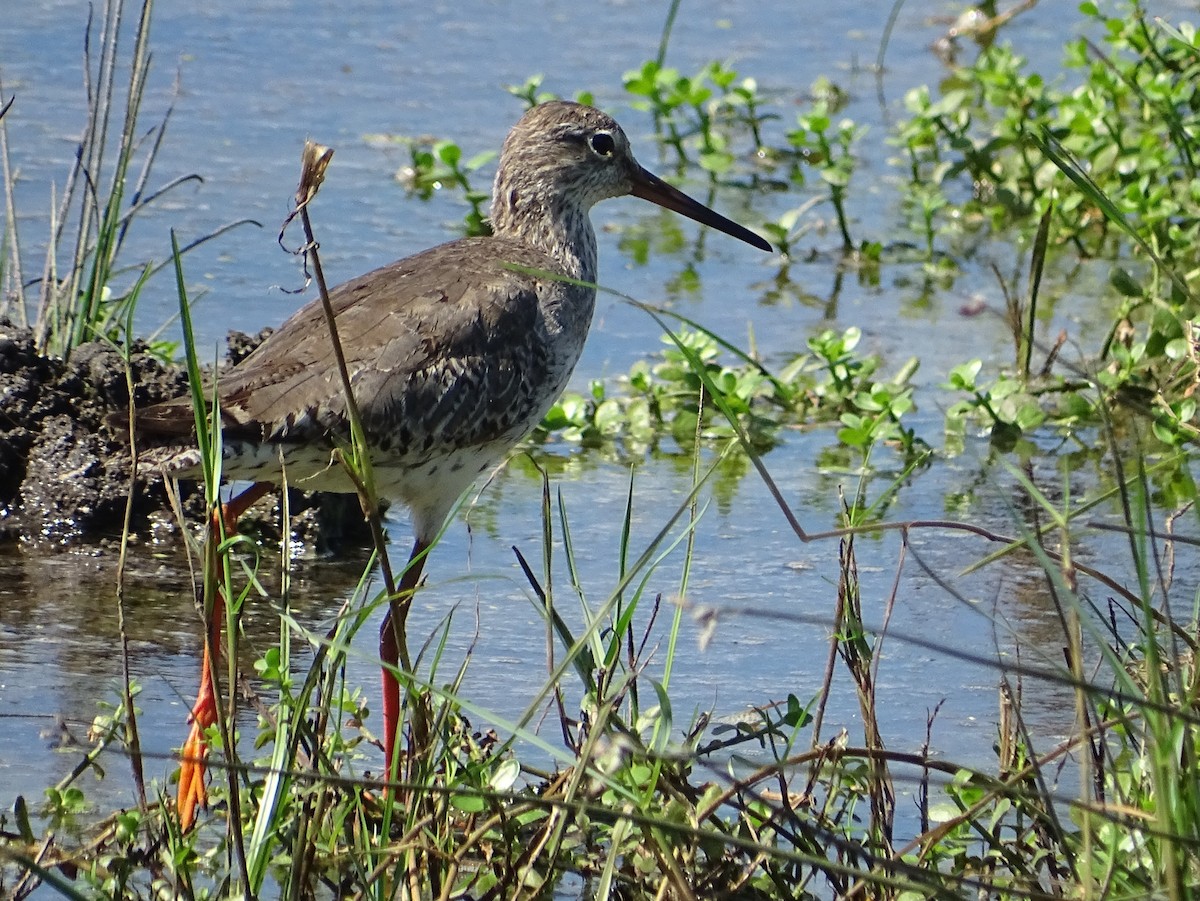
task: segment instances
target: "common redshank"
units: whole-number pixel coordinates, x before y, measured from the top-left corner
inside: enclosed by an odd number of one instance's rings
[[[631,193],[769,252],[765,239],[713,211],[646,171],[633,157],[624,130],[607,114],[578,103],[554,101],[530,109],[505,140],[492,190],[491,236],[450,241],[346,282],[329,293],[380,495],[409,506],[415,543],[397,594],[413,593],[419,581],[425,554],[458,499],[480,474],[491,468],[539,423],[566,384],[583,348],[594,309],[598,250],[588,211],[598,201]],[[301,309],[240,364],[219,376],[225,477],[255,483],[231,504],[242,509],[283,479],[294,488],[354,493],[355,487],[332,451],[349,436],[346,400],[320,300]],[[200,474],[190,396],[136,411],[137,430],[151,446],[142,455],[174,478],[195,478]],[[207,659],[180,770],[180,815],[186,828],[204,799],[204,731],[217,716]],[[387,772],[391,774],[399,713],[398,650],[390,609],[381,626],[379,650],[383,666],[383,734]]]

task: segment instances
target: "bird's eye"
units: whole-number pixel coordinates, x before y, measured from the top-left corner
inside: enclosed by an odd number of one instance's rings
[[[592,135],[590,139],[590,146],[593,151],[600,156],[605,157],[611,157],[615,152],[615,142],[611,134],[607,132],[600,131]]]

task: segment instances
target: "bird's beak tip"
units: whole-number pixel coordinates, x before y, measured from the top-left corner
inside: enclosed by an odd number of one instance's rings
[[[642,167],[636,166],[631,181],[631,194],[688,217],[703,224],[714,228],[766,252],[774,252],[773,246],[759,235],[725,217],[697,201],[665,182]]]
[[[768,253],[774,253],[776,248],[768,241],[755,233],[752,233],[759,239],[751,244],[752,245]]]

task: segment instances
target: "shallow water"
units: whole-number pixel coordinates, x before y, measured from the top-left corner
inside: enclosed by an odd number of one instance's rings
[[[590,88],[624,123],[648,168],[656,168],[646,115],[628,110],[619,77],[655,54],[660,24],[657,10],[626,3],[564,4],[432,3],[397,7],[385,2],[239,4],[220,0],[198,6],[161,4],[154,27],[156,68],[146,122],[167,106],[173,69],[181,85],[158,177],[198,171],[206,182],[178,190],[135,227],[126,259],[166,258],[171,227],[185,242],[235,218],[263,221],[194,252],[185,262],[203,343],[215,347],[230,328],[252,331],[281,321],[301,301],[275,286],[300,287],[299,268],[274,242],[291,196],[300,146],[308,135],[336,148],[335,162],[314,212],[326,271],[336,281],[452,236],[458,202],[408,200],[391,176],[405,156],[364,140],[369,132],[432,133],[456,139],[469,154],[496,148],[521,107],[499,87],[544,71],[546,89],[568,94]],[[689,250],[634,266],[607,225],[658,221],[656,211],[627,199],[597,208],[602,284],[651,302],[664,302],[741,344],[750,330],[769,361],[796,350],[817,330],[858,325],[892,372],[912,353],[921,356],[922,412],[910,423],[933,445],[942,439],[935,391],[948,366],[976,356],[999,361],[1009,356],[1007,328],[998,316],[960,317],[958,307],[975,296],[1003,307],[985,257],[947,291],[924,298],[917,268],[888,264],[878,285],[835,273],[837,238],[818,231],[804,241],[818,252],[812,262],[794,264],[788,299],[765,302],[779,262],[712,233],[698,252],[695,226],[684,224]],[[703,645],[704,626],[687,616],[672,688],[680,727],[701,709],[723,718],[794,693],[804,702],[819,690],[837,581],[836,542],[802,543],[792,534],[761,481],[748,471],[705,489],[687,602],[717,609],[716,630]],[[896,751],[920,746],[927,712],[943,701],[932,741],[950,759],[982,763],[992,759],[997,675],[992,669],[898,639],[906,635],[988,657],[995,645],[1022,644],[1023,659],[1058,666],[1061,642],[1046,592],[1028,561],[1009,560],[963,580],[956,574],[990,550],[981,540],[947,532],[917,531],[905,558],[879,677],[885,737]],[[890,3],[824,6],[819,13],[786,3],[712,2],[684,6],[668,59],[687,73],[714,56],[727,59],[789,107],[823,73],[852,91],[845,114],[872,126],[850,192],[855,223],[864,237],[884,237],[898,220],[882,138],[907,86],[936,82],[944,70],[928,50],[958,3],[908,4],[902,10],[888,50],[881,108],[870,70]],[[0,800],[31,797],[75,765],[79,750],[61,750],[60,719],[80,741],[101,700],[114,701],[120,673],[115,593],[116,559],[111,553],[43,555],[8,548],[0,557]],[[540,485],[518,464],[501,473],[451,526],[433,556],[411,627],[421,636],[451,612],[450,661],[472,652],[464,695],[502,719],[518,716],[539,691],[546,673],[544,627],[509,546],[541,560]],[[21,175],[22,241],[36,247],[50,182],[62,178],[80,113],[79,50],[85,13],[83,3],[22,0],[23,17],[0,22],[0,77],[19,100],[7,119],[10,146]],[[171,772],[168,754],[182,739],[198,664],[200,633],[182,547],[137,552],[126,608],[132,670],[141,685],[143,739],[152,778]],[[598,605],[613,589],[630,472],[627,464],[559,446],[546,449],[567,509],[584,593]],[[987,446],[970,442],[962,455],[940,460],[900,496],[888,519],[966,518],[1010,533],[1020,493],[987,459]],[[839,489],[853,492],[858,477],[819,462],[836,440],[827,430],[789,432],[765,462],[807,530],[835,527]],[[658,328],[642,313],[604,296],[575,384],[623,372],[659,347]],[[692,486],[687,460],[660,458],[635,467],[632,549],[639,553],[672,516]],[[299,618],[314,628],[328,621],[357,580],[363,561],[302,561],[294,593]],[[862,593],[869,623],[881,623],[902,553],[892,532],[858,539]],[[1004,33],[1049,70],[1059,63],[1063,17],[1074,22],[1074,4],[1054,0],[1017,19]],[[1076,274],[1043,327],[1084,333],[1102,317],[1092,299],[1108,268],[1090,265]],[[715,205],[750,225],[802,203],[801,194],[740,197],[728,192]],[[1026,692],[1027,709],[1048,741],[1070,726],[1060,692]],[[174,286],[160,277],[139,308],[142,327],[151,330],[174,315]],[[111,759],[109,780],[84,787],[103,806],[130,802],[126,766]],[[836,692],[825,729],[857,729],[856,700],[846,688]],[[682,565],[676,553],[652,576],[647,592],[677,595]],[[350,678],[375,692],[369,629]],[[700,287],[685,294],[663,286],[693,261]],[[397,561],[410,543],[402,511],[389,521]],[[1103,477],[1092,465],[1071,475],[1077,497]],[[271,615],[247,626],[254,646],[272,641]],[[1102,562],[1122,550],[1116,537],[1083,549]],[[559,604],[575,605],[558,549]],[[991,254],[1008,272],[1019,253],[998,245]],[[958,601],[920,569],[923,564],[963,594]],[[1181,559],[1179,578],[1195,578],[1195,561]],[[1051,460],[1038,475],[1061,487]],[[1163,14],[1178,21],[1183,5],[1162,4]]]

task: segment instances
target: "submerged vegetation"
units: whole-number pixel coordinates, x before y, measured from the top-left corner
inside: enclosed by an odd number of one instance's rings
[[[288,535],[279,558],[243,535],[194,557],[209,596],[218,585],[230,601],[224,715],[214,729],[212,808],[195,831],[181,832],[165,787],[144,780],[135,684],[127,673],[118,699],[103,699],[87,751],[70,777],[0,813],[0,896],[26,898],[37,888],[67,898],[823,898],[1200,898],[1200,727],[1195,567],[1180,560],[1194,546],[1197,340],[1200,39],[1191,27],[1151,21],[1132,3],[1108,13],[1086,1],[1078,12],[1089,35],[1067,43],[1064,82],[1054,85],[984,22],[971,53],[938,88],[912,88],[889,135],[872,134],[841,114],[847,95],[827,79],[813,85],[791,122],[756,81],[714,61],[690,77],[666,65],[664,53],[625,77],[630,101],[652,114],[663,150],[681,173],[702,174],[711,190],[787,190],[797,205],[761,228],[781,249],[776,287],[810,254],[809,215],[828,209],[841,269],[874,279],[888,265],[916,266],[930,293],[948,284],[993,241],[1023,252],[1022,277],[999,278],[1013,347],[1007,366],[965,358],[944,373],[923,373],[939,401],[915,418],[920,351],[889,362],[862,348],[860,327],[817,329],[795,358],[768,361],[668,309],[642,305],[663,326],[665,348],[622,375],[561,398],[534,438],[635,464],[649,454],[670,455],[689,469],[691,490],[668,507],[642,510],[634,474],[620,522],[619,568],[597,585],[581,575],[568,494],[536,462],[524,464],[542,479],[542,541],[516,551],[530,598],[546,621],[545,682],[515,721],[500,723],[464,691],[470,660],[450,653],[451,618],[432,636],[413,636],[412,672],[404,672],[407,753],[400,779],[384,789],[368,693],[346,677],[353,640],[389,603],[368,569],[326,634],[303,627],[290,610]],[[114,300],[113,272],[150,270],[116,263],[124,229],[150,197],[151,151],[136,190],[128,191],[151,5],[144,3],[115,168],[99,157],[109,110],[92,105],[76,177],[89,185],[74,234],[57,211],[38,302],[31,306],[13,209],[4,230],[0,314],[37,323],[46,352],[62,355],[92,336],[125,342],[141,278]],[[706,497],[734,465],[761,478],[798,544],[819,548],[833,563],[832,611],[787,614],[693,600]],[[997,618],[993,647],[948,647],[945,634],[891,635],[886,625],[914,567],[945,593],[946,607],[982,608],[957,581],[941,577],[922,540],[949,535],[979,541],[977,570],[1004,561],[1038,584],[1062,659],[1032,659]],[[766,615],[810,632],[813,653],[827,659],[822,685],[808,696],[789,685],[734,722],[676,706],[685,616],[705,627]],[[970,659],[994,673],[999,717],[994,746],[966,764],[938,752],[935,730],[897,742],[881,723],[880,670],[884,656],[912,652]],[[931,466],[979,437],[989,443],[982,479],[1004,481],[1010,527],[970,520],[887,521],[891,502]],[[846,475],[840,528],[815,535],[777,482],[769,452],[804,427],[829,438],[820,466]],[[444,185],[463,191],[467,233],[484,230],[483,158],[441,141],[411,143],[406,186],[420,197]],[[1040,340],[1045,306],[1082,259],[1103,259],[1111,269],[1105,333]],[[893,155],[900,225],[855,218],[857,156],[867,140]],[[237,614],[277,580],[278,641],[255,660],[252,687],[239,669]],[[115,769],[127,754],[137,799],[121,810],[95,811],[80,776]],[[862,545],[883,535],[896,539],[891,592],[864,597]],[[1039,735],[1024,706],[1037,692],[1068,700],[1074,724],[1064,737]],[[1092,455],[1102,472],[1078,495],[1070,468],[1073,453]],[[859,716],[844,728],[827,721],[831,696],[852,696]],[[1088,541],[1101,532],[1123,536],[1119,553],[1096,561]],[[621,241],[634,258],[659,250],[634,226]],[[237,732],[244,690],[249,691],[257,726]],[[542,98],[537,78],[511,91],[531,104]],[[656,534],[639,544],[633,523],[649,516]],[[554,742],[535,723],[549,711],[559,726]],[[111,88],[113,59],[97,70]]]

